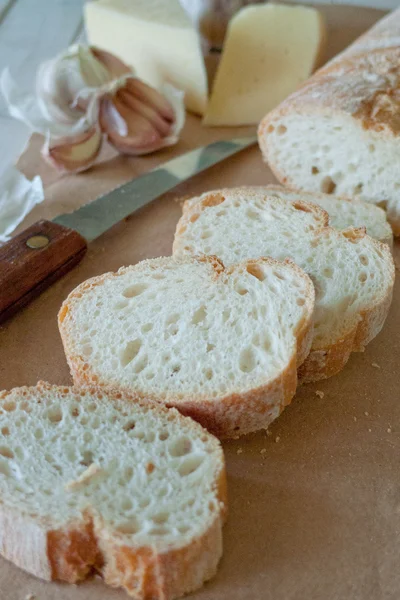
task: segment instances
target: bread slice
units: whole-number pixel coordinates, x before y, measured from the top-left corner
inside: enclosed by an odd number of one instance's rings
[[[367,203],[355,198],[339,197],[321,193],[315,192],[294,191],[278,185],[269,185],[265,186],[255,186],[249,189],[259,190],[295,203],[302,200],[316,204],[323,208],[329,215],[329,224],[337,229],[342,230],[352,227],[366,227],[367,234],[381,242],[388,244],[391,248],[393,244],[393,235],[391,227],[386,218],[386,214],[384,210],[374,205]],[[204,196],[200,196],[195,198],[190,198],[185,201],[182,207],[183,212],[190,210],[193,205]]]
[[[227,269],[214,257],[170,257],[150,260],[87,281],[70,294],[59,312],[59,326],[66,354],[75,383],[79,385],[113,385],[177,408],[183,413],[191,416],[219,437],[230,437],[267,427],[280,413],[294,395],[297,383],[296,367],[303,362],[310,349],[314,295],[313,285],[305,273],[291,262],[280,263],[272,259],[250,261]]]
[[[329,225],[340,230],[344,230],[350,227],[365,227],[367,234],[375,239],[392,247],[393,243],[393,235],[391,227],[387,221],[385,211],[379,207],[356,198],[339,197],[328,194],[313,192],[295,191],[276,185],[270,185],[265,187],[266,193],[271,193],[291,202],[296,202],[301,199],[318,205],[328,212],[329,216]]]
[[[346,363],[352,351],[361,351],[381,330],[391,303],[394,278],[394,264],[389,247],[370,238],[362,228],[351,228],[342,232],[327,226],[329,215],[319,207],[303,201],[293,202],[256,188],[239,188],[222,190],[205,195],[184,213],[176,229],[174,251],[175,256],[201,253],[218,255],[227,265],[261,256],[270,256],[281,260],[289,257],[309,274],[315,286],[316,296],[314,334],[311,352],[299,371],[302,382],[324,379],[340,371]]]
[[[400,235],[400,178],[398,166],[400,162],[400,141],[399,98],[400,76],[398,66],[400,59],[400,9],[390,15],[385,21],[382,28],[375,28],[347,50],[311,77],[299,90],[292,94],[262,120],[259,127],[259,143],[264,157],[280,182],[292,188],[331,193],[359,198],[385,208],[395,235]]]
[[[123,588],[136,600],[170,600],[199,587],[215,573],[222,551],[222,525],[226,509],[226,490],[224,456],[219,442],[196,423],[175,411],[113,391],[89,389],[83,390],[40,383],[35,387],[23,387],[0,393],[0,551],[3,556],[41,579],[75,582],[83,579],[94,569],[102,573],[106,583]]]

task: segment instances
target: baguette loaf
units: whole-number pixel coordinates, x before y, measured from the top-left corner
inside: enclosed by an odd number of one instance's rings
[[[201,586],[203,582],[213,576],[222,553],[222,524],[226,508],[226,492],[224,458],[219,442],[196,423],[173,410],[112,391],[79,390],[40,383],[36,387],[16,389],[0,393],[0,551],[3,556],[34,575],[46,580],[60,580],[72,583],[83,579],[93,570],[99,570],[107,584],[123,588],[136,600],[170,600]]]
[[[224,189],[206,194],[184,213],[177,226],[174,244],[174,255],[179,256],[189,254],[216,254],[227,265],[261,256],[271,256],[280,260],[289,257],[309,274],[314,284],[316,292],[314,335],[311,352],[299,371],[302,382],[324,379],[340,371],[353,351],[361,351],[381,330],[391,303],[394,278],[394,264],[390,249],[369,237],[363,228],[351,228],[342,232],[328,226],[328,214],[316,205],[301,201],[293,202],[256,188]]]
[[[271,259],[252,261],[227,269],[215,258],[170,257],[150,260],[87,281],[70,294],[59,312],[59,326],[66,354],[75,383],[82,386],[95,384],[102,386],[112,385],[177,408],[183,413],[191,416],[220,437],[230,437],[267,427],[291,400],[296,390],[297,378],[296,367],[300,365],[308,354],[311,343],[314,292],[312,283],[305,273],[290,262],[280,263]]]
[[[400,59],[400,8],[309,79],[298,91],[291,95],[261,121],[259,128],[259,142],[264,157],[280,182],[294,189],[316,191],[359,198],[385,208],[395,235],[400,235],[400,120],[398,116],[400,109],[400,77],[398,66]]]
[[[343,197],[339,198],[331,195],[315,192],[301,192],[295,191],[276,185],[269,185],[267,186],[261,186],[245,189],[250,189],[259,190],[271,195],[277,196],[295,203],[302,200],[315,204],[323,208],[329,215],[329,224],[337,229],[342,230],[352,227],[365,227],[368,235],[392,247],[393,243],[393,236],[391,227],[387,221],[385,211],[378,207],[360,200]],[[193,205],[203,197],[201,196],[195,198],[191,198],[185,201],[182,207],[183,212],[190,210]]]

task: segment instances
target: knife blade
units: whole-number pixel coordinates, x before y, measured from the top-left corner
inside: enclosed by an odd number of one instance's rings
[[[193,150],[164,163],[138,177],[119,186],[102,196],[70,213],[60,215],[51,221],[39,221],[0,247],[0,323],[3,322],[70,270],[83,258],[87,248],[87,243],[95,239],[121,220],[193,176],[257,142],[255,136],[218,141]]]

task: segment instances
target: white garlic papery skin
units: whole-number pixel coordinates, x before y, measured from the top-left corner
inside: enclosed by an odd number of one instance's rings
[[[47,61],[39,67],[36,80],[36,97],[42,112],[50,121],[67,122],[72,122],[80,118],[86,113],[88,102],[98,88],[111,81],[110,73],[88,48],[81,46],[73,46],[64,53],[52,60]]]
[[[237,11],[250,4],[264,3],[266,0],[179,0],[181,5],[189,16],[202,37],[203,47],[203,51],[207,52],[211,49],[221,49],[229,21]]]
[[[1,74],[0,85],[11,115],[27,124],[32,130],[43,134],[46,139],[42,152],[46,159],[59,169],[68,172],[84,171],[94,163],[99,153],[104,137],[120,152],[137,155],[155,151],[176,142],[184,121],[183,94],[171,86],[167,86],[160,92],[151,88],[136,78],[132,69],[111,54],[96,48],[73,46],[53,59],[45,62],[38,69],[36,80],[36,95],[22,93],[16,86],[7,70]]]

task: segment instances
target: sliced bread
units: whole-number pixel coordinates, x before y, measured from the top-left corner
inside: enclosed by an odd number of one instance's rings
[[[337,229],[343,230],[353,227],[358,228],[365,227],[367,234],[375,239],[392,247],[393,243],[393,235],[391,227],[387,220],[385,211],[377,206],[360,200],[356,198],[339,197],[328,194],[316,192],[312,193],[301,191],[294,191],[278,186],[270,185],[265,188],[268,193],[273,193],[284,199],[296,202],[301,199],[318,205],[328,212],[329,216],[329,225]]]
[[[268,194],[275,195],[295,203],[302,200],[316,204],[323,208],[329,215],[329,224],[337,229],[342,230],[352,227],[366,227],[367,234],[381,242],[388,244],[391,248],[393,244],[393,235],[391,227],[387,221],[385,211],[377,206],[360,200],[355,198],[339,197],[323,193],[313,192],[296,191],[277,185],[270,185],[266,186],[259,186],[245,189],[251,189],[263,191]],[[203,197],[203,196],[187,199],[182,206],[183,212],[190,210],[193,205]]]
[[[60,580],[73,583],[83,579],[93,570],[99,571],[107,584],[123,588],[136,600],[170,600],[199,587],[215,573],[222,551],[222,525],[226,508],[226,491],[224,457],[219,442],[196,423],[173,410],[113,391],[79,390],[40,383],[35,387],[18,388],[0,394],[0,551],[3,556],[34,575],[46,580]]]
[[[189,254],[215,254],[228,265],[262,256],[270,256],[281,260],[289,257],[309,274],[315,286],[316,296],[314,334],[311,352],[300,370],[301,381],[314,381],[334,375],[344,367],[352,351],[361,351],[381,330],[391,303],[394,278],[394,263],[389,247],[367,236],[364,229],[351,228],[342,232],[327,226],[328,216],[320,207],[303,201],[293,202],[256,188],[236,188],[206,194],[184,213],[177,227],[174,244],[174,255],[179,256]],[[321,213],[327,217],[321,220]]]
[[[75,383],[81,385],[112,385],[178,408],[183,413],[191,416],[220,437],[230,437],[267,427],[294,395],[297,383],[296,367],[304,361],[310,350],[314,296],[313,284],[304,272],[291,262],[281,263],[272,259],[250,261],[227,269],[214,257],[170,257],[150,260],[86,281],[70,294],[59,312],[59,326],[66,354]]]

